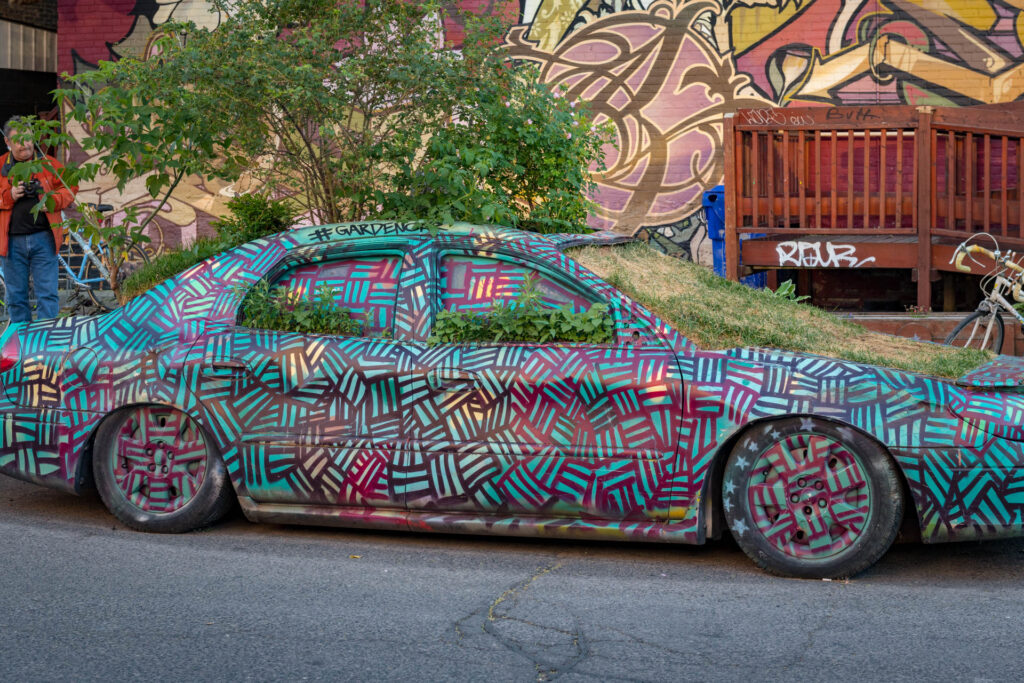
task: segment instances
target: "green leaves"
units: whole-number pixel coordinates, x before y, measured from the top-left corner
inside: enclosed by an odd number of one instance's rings
[[[361,322],[352,319],[350,309],[334,305],[334,289],[323,285],[309,298],[284,286],[273,287],[265,280],[260,280],[250,288],[240,287],[236,290],[236,298],[244,300],[240,317],[240,323],[252,328],[303,333],[329,334],[349,336],[360,336],[362,328]]]
[[[432,334],[427,343],[434,345],[440,343],[494,342],[577,343],[606,344],[614,342],[614,324],[605,304],[593,304],[587,311],[574,313],[566,307],[556,309],[522,307],[497,302],[489,311],[477,313],[441,311],[436,316]]]
[[[95,71],[72,76],[57,94],[63,109],[89,133],[82,145],[97,155],[100,170],[113,176],[119,189],[143,176],[150,196],[165,199],[181,179],[193,174],[234,179],[245,170],[277,195],[290,195],[314,221],[330,222],[383,216],[448,223],[461,220],[516,225],[538,230],[584,230],[593,186],[588,167],[600,158],[600,138],[587,134],[589,116],[537,83],[534,70],[510,68],[498,46],[503,28],[492,20],[466,16],[470,35],[461,53],[438,47],[439,18],[452,4],[435,0],[370,0],[338,3],[334,0],[212,0],[224,20],[212,31],[187,23],[165,23],[154,39],[157,58],[100,63]]]
[[[290,200],[275,200],[264,194],[237,195],[226,203],[232,214],[216,221],[211,225],[216,229],[223,248],[227,249],[258,238],[278,233],[288,229],[295,223],[295,211]]]
[[[544,305],[536,280],[528,280],[517,298],[511,302],[495,302],[489,311],[481,312],[456,312],[441,310],[436,316],[429,344],[481,342],[525,342],[548,343],[553,342],[601,344],[614,342],[614,323],[606,304],[595,303],[585,311],[573,312],[569,306],[551,308]]]
[[[122,284],[122,295],[125,300],[138,295],[216,253],[239,245],[252,240],[287,230],[294,224],[295,217],[293,204],[287,200],[274,200],[263,194],[253,194],[234,197],[226,203],[233,213],[211,224],[217,231],[217,238],[202,238],[176,249],[166,251],[134,271]]]
[[[586,219],[594,205],[588,197],[596,188],[590,168],[602,168],[604,131],[596,128],[584,106],[566,100],[537,82],[536,71],[528,67],[513,68],[503,63],[501,53],[476,50],[479,63],[469,65],[465,92],[451,119],[432,133],[423,153],[401,166],[394,176],[395,189],[377,194],[386,216],[403,219],[421,218],[442,223],[452,220],[503,224],[541,232],[586,232]]]
[[[154,36],[149,58],[100,62],[95,70],[68,77],[54,95],[91,159],[69,171],[85,182],[103,173],[122,191],[141,182],[154,202],[134,222],[92,226],[109,241],[138,241],[181,182],[193,175],[237,180],[243,173],[271,196],[289,196],[316,223],[372,218],[423,219],[436,226],[459,221],[503,224],[545,232],[585,231],[594,185],[589,169],[602,167],[602,131],[592,126],[590,113],[539,83],[532,67],[512,67],[499,47],[504,27],[492,17],[465,16],[469,36],[461,52],[438,46],[439,20],[453,4],[436,0],[345,0],[211,0],[223,21],[212,31],[187,22],[166,22]],[[71,138],[54,125],[52,139],[66,143]]]
[[[768,289],[774,297],[785,299],[797,302],[801,302],[810,298],[808,295],[796,295],[796,285],[790,280],[786,280],[778,285],[777,289],[773,291]]]

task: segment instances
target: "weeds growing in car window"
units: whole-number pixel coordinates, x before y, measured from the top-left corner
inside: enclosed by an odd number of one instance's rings
[[[265,280],[260,280],[246,291],[241,287],[235,292],[238,299],[244,298],[239,323],[252,328],[304,333],[329,334],[360,337],[362,329],[361,323],[351,317],[351,310],[334,304],[334,288],[322,285],[311,298],[304,298],[300,292],[290,291],[284,287],[273,287]]]
[[[614,339],[614,323],[605,304],[595,303],[586,311],[574,312],[567,306],[552,308],[545,306],[541,300],[536,278],[525,283],[518,297],[510,302],[502,301],[493,303],[489,310],[476,312],[441,311],[437,314],[429,344],[452,342],[538,342],[611,343]]]

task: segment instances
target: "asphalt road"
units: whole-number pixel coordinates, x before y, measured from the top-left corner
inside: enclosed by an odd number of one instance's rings
[[[638,544],[607,544],[370,532],[250,524],[238,514],[213,529],[179,536],[148,535],[127,530],[106,513],[98,499],[72,497],[0,476],[0,680],[272,680],[560,681],[1024,680],[1024,540],[932,546],[897,545],[874,569],[849,582],[783,580],[763,574],[729,541],[701,548]]]

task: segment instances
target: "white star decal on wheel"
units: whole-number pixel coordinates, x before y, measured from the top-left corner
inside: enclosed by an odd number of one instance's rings
[[[814,421],[810,418],[801,418],[800,423],[800,429],[805,430],[814,431]]]
[[[732,528],[738,534],[736,535],[742,536],[747,529],[747,526],[743,520],[739,519],[735,523]]]
[[[741,467],[745,468],[748,464],[745,458],[746,457],[741,457],[737,459],[736,464]]]
[[[735,487],[734,483],[730,480],[725,482],[724,486],[726,493],[731,494],[735,491]]]
[[[723,502],[723,506],[726,512],[727,511],[728,512],[732,509],[732,505],[730,500],[726,498]]]
[[[781,433],[779,433],[776,429],[772,429],[770,433],[771,437],[776,440],[777,440],[781,437]]]

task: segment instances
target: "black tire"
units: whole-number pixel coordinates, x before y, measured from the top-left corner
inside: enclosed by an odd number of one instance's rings
[[[727,523],[740,547],[761,568],[776,575],[801,578],[848,578],[872,566],[891,546],[902,522],[903,504],[899,479],[891,458],[876,442],[852,428],[814,418],[789,418],[756,426],[743,435],[729,456],[723,477],[722,504]]]
[[[173,408],[155,405],[144,405],[124,410],[105,419],[96,436],[93,459],[93,473],[99,495],[112,514],[126,526],[141,531],[163,533],[180,533],[211,525],[223,517],[233,504],[233,491],[222,459],[199,425],[187,415]]]
[[[945,344],[960,347],[982,349],[982,343],[985,339],[986,329],[990,324],[992,328],[988,335],[990,337],[984,347],[997,354],[1001,352],[1004,336],[1004,323],[1000,314],[981,311],[975,311],[964,318],[945,339]]]
[[[104,281],[86,290],[87,294],[94,304],[106,311],[110,311],[120,307],[120,305],[108,282]],[[127,250],[127,257],[118,272],[118,279],[121,283],[133,272],[149,261],[148,254],[137,244],[131,244]],[[102,278],[102,274],[93,260],[88,259],[84,273],[84,279],[88,281],[98,278]]]

